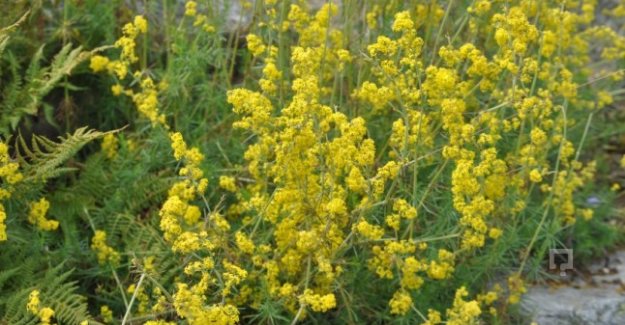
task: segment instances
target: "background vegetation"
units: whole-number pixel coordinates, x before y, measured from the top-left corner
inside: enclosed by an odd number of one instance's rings
[[[516,311],[526,283],[554,278],[545,268],[549,248],[574,248],[577,265],[616,246],[622,233],[621,191],[624,118],[622,109],[625,40],[622,36],[624,5],[587,0],[550,1],[331,1],[322,6],[294,0],[244,2],[194,1],[58,1],[4,1],[0,7],[0,131],[5,145],[0,146],[0,234],[0,308],[0,324],[198,323],[393,323],[504,324],[521,322]]]

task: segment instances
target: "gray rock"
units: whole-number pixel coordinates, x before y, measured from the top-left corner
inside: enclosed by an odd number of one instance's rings
[[[582,325],[601,324],[620,325],[625,324],[625,297],[613,288],[574,288],[568,287],[557,289],[553,289],[545,287],[532,287],[522,300],[522,309],[531,320],[541,325]]]
[[[622,285],[625,281],[625,250],[609,256],[607,265],[603,261],[592,265],[588,268],[592,275],[589,279],[583,280],[577,279],[577,283],[571,283],[564,287],[556,288],[543,285],[536,285],[529,288],[527,293],[522,297],[521,308],[524,316],[541,325],[625,325],[625,296]]]

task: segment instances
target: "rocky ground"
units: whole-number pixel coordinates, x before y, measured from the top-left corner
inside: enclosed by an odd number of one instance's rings
[[[566,277],[561,283],[555,284],[534,285],[528,288],[528,292],[523,298],[521,305],[524,314],[531,320],[540,325],[605,325],[625,325],[625,250],[621,250],[610,255],[604,259],[588,266],[584,272],[569,272]]]

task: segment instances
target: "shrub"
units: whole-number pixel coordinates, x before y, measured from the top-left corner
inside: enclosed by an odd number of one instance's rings
[[[614,102],[622,74],[623,39],[615,29],[596,23],[597,1],[477,1],[470,2],[376,1],[361,8],[358,1],[330,2],[313,11],[300,1],[265,1],[240,8],[254,22],[244,37],[238,29],[223,35],[224,21],[211,6],[187,0],[179,18],[170,15],[168,0],[154,10],[161,18],[150,16],[151,7],[125,22],[113,48],[90,52],[89,68],[111,92],[101,96],[137,111],[100,123],[131,126],[108,134],[80,129],[62,144],[79,143],[56,158],[58,144],[36,136],[46,147],[29,155],[42,166],[3,153],[3,186],[13,185],[33,166],[56,168],[87,141],[103,136],[100,152],[91,148],[76,176],[63,176],[58,184],[36,187],[48,197],[31,204],[29,219],[43,231],[59,229],[64,235],[41,235],[37,254],[81,270],[72,276],[99,315],[64,316],[53,303],[54,288],[41,288],[29,277],[13,288],[19,293],[1,309],[48,323],[51,318],[70,323],[104,321],[207,324],[300,322],[323,323],[402,323],[446,324],[510,323],[527,281],[540,278],[541,264],[548,249],[561,247],[566,235],[578,239],[584,255],[612,244],[616,230],[603,222],[607,212],[586,199],[598,165],[585,154],[597,115]],[[25,233],[26,196],[11,198],[7,245],[14,247],[4,258],[13,258],[27,241],[10,232],[13,222]],[[609,240],[592,246],[591,231],[599,231]],[[617,22],[623,6],[604,12]],[[30,293],[30,311],[11,309],[17,300],[26,307]],[[45,219],[48,208],[59,221]]]

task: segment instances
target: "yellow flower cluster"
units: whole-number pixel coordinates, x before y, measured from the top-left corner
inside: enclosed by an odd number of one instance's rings
[[[507,301],[511,304],[517,304],[520,300],[522,294],[526,292],[526,290],[523,279],[521,278],[519,274],[514,274],[508,278],[509,296]]]
[[[102,151],[104,152],[106,157],[109,159],[113,159],[117,156],[118,146],[118,142],[119,142],[117,138],[114,134],[110,133],[107,133],[103,138],[101,146]]]
[[[448,319],[446,323],[450,325],[455,325],[478,324],[478,317],[482,312],[480,307],[478,301],[475,300],[467,301],[463,299],[468,295],[468,293],[465,287],[460,287],[456,292],[452,307],[447,310],[447,315]]]
[[[203,14],[198,14],[197,7],[197,1],[187,1],[185,4],[185,16],[189,17],[194,18],[193,25],[195,27],[201,27],[204,31],[209,32],[215,32],[215,27],[209,23],[209,19],[207,15]]]
[[[410,309],[412,305],[412,299],[409,294],[405,291],[396,291],[389,303],[390,309],[391,314],[399,314],[403,315],[407,313]]]
[[[49,231],[56,230],[59,224],[58,221],[46,219],[46,215],[49,208],[50,204],[45,198],[41,198],[38,202],[32,202],[30,205],[30,211],[28,217],[29,223],[36,225],[40,229],[44,231]]]
[[[300,304],[304,305],[308,305],[313,311],[320,312],[324,312],[328,310],[336,307],[336,300],[334,294],[327,294],[323,295],[315,294],[311,289],[306,289],[300,297]]]
[[[91,242],[91,249],[97,253],[98,264],[104,264],[109,263],[114,266],[118,265],[120,261],[120,256],[118,252],[108,245],[106,241],[107,235],[105,231],[100,230],[96,230]]]
[[[41,325],[52,325],[52,318],[55,314],[54,310],[49,307],[40,307],[41,302],[39,297],[40,293],[39,290],[32,290],[29,295],[29,299],[27,305],[27,310],[38,317]]]
[[[9,155],[9,149],[6,143],[0,141],[0,180],[2,184],[0,184],[0,242],[7,240],[6,226],[5,222],[7,215],[4,206],[2,202],[10,198],[14,190],[14,185],[21,181],[23,177],[19,170],[19,164],[13,161]]]
[[[294,313],[307,308],[315,312],[324,312],[335,307],[337,302],[332,289],[332,281],[341,275],[342,269],[335,257],[340,251],[342,242],[352,230],[348,215],[355,207],[346,201],[352,192],[360,197],[373,190],[365,175],[371,175],[375,150],[374,142],[366,136],[365,121],[361,118],[350,119],[345,115],[321,103],[321,96],[332,91],[328,83],[351,56],[344,48],[340,31],[329,27],[329,20],[338,14],[336,5],[326,3],[315,15],[309,16],[300,6],[292,5],[289,12],[289,27],[298,33],[300,40],[291,53],[293,79],[290,83],[293,97],[276,115],[273,102],[282,76],[275,66],[276,53],[272,44],[266,43],[256,35],[248,35],[248,47],[254,56],[265,61],[261,83],[262,93],[243,89],[236,89],[228,93],[228,100],[240,118],[234,126],[254,132],[258,140],[245,151],[246,167],[254,181],[246,189],[255,194],[248,198],[236,192],[238,204],[230,210],[263,227],[275,227],[274,238],[252,251],[253,244],[243,239],[253,239],[254,230],[237,232],[237,241],[242,251],[252,253],[250,279],[256,279],[251,287],[259,300],[261,287],[267,287],[273,299],[284,299],[284,305]],[[354,230],[373,238],[380,238],[384,231],[369,224],[363,219]],[[415,218],[416,212],[398,202],[398,213]],[[385,168],[378,182],[382,183],[394,173],[393,168]],[[294,287],[293,283],[310,283]]]
[[[159,212],[161,219],[160,226],[166,241],[170,242],[172,251],[192,259],[185,268],[185,274],[191,277],[199,273],[200,281],[191,286],[183,282],[177,283],[172,302],[179,316],[186,319],[192,324],[235,324],[239,321],[237,308],[229,303],[220,303],[208,304],[206,295],[209,288],[215,281],[210,274],[216,270],[213,256],[218,255],[217,248],[226,249],[228,240],[226,231],[230,229],[229,223],[216,211],[202,220],[202,210],[192,202],[203,197],[205,203],[204,193],[208,185],[208,180],[204,177],[200,165],[204,157],[197,148],[189,148],[180,132],[170,133],[171,145],[175,159],[184,163],[178,172],[182,179],[170,188],[167,199]],[[221,296],[225,299],[232,295],[235,287],[247,277],[247,271],[224,259],[220,265],[225,269],[219,276],[220,282]],[[239,234],[236,242],[248,252],[253,251],[253,243]],[[221,179],[220,184],[232,190],[237,191],[233,179]],[[207,256],[199,258],[198,254]],[[154,308],[158,308],[158,304]]]
[[[184,273],[175,280],[175,290],[169,298],[157,292],[153,310],[173,306],[177,315],[192,324],[237,324],[241,307],[261,308],[268,302],[278,302],[298,320],[311,312],[327,312],[342,305],[343,279],[354,261],[350,251],[365,258],[369,271],[382,283],[394,285],[388,304],[390,314],[405,315],[418,308],[412,302],[424,289],[454,278],[460,262],[499,244],[508,225],[529,217],[526,205],[540,206],[557,221],[573,223],[577,218],[592,219],[593,210],[576,206],[574,194],[594,176],[595,163],[583,164],[568,130],[600,104],[607,105],[613,100],[608,92],[579,96],[589,72],[585,69],[590,53],[590,38],[617,41],[621,38],[604,30],[590,29],[583,32],[596,1],[585,1],[580,11],[563,1],[475,1],[464,11],[462,24],[449,24],[449,12],[436,1],[411,6],[409,10],[394,11],[395,4],[375,4],[366,15],[369,44],[364,43],[359,56],[335,22],[340,7],[329,2],[312,15],[296,3],[283,7],[276,1],[266,2],[267,14],[258,28],[245,36],[252,63],[261,64],[258,89],[230,89],[226,97],[238,119],[232,126],[252,135],[243,157],[243,177],[219,176],[218,185],[228,195],[214,208],[205,194],[209,183],[201,167],[204,157],[198,148],[189,146],[180,132],[170,132],[171,149],[180,169],[159,212],[164,240],[184,265]],[[464,286],[456,289],[453,305],[445,312],[428,309],[426,324],[462,324],[477,324],[499,296],[499,290],[478,294],[473,300]],[[119,62],[93,56],[90,68],[118,75],[136,61],[134,39],[147,30],[147,23],[140,18],[125,27],[118,45],[122,50]],[[133,74],[142,92],[136,93],[116,85],[112,92],[131,96],[139,112],[157,126],[170,129],[158,108],[159,86],[149,77]],[[508,303],[517,303],[525,290],[520,272],[508,279]],[[95,233],[93,244],[100,260],[110,261],[113,250],[105,244],[106,234]],[[195,1],[186,1],[185,16],[195,18],[195,26],[207,24]],[[363,71],[353,88],[346,86],[345,70],[355,66]],[[387,12],[396,12],[387,36],[379,29]],[[277,34],[292,32],[298,42],[289,48]],[[109,158],[114,157],[115,142],[105,138],[103,149]],[[140,310],[146,310],[151,294],[139,290]],[[607,58],[625,52],[625,42],[604,53]],[[447,25],[459,25],[460,30],[448,34]],[[146,259],[145,272],[153,270],[153,260]],[[441,229],[450,233],[431,235]]]
[[[108,323],[112,322],[113,318],[113,313],[111,309],[106,305],[102,305],[100,308],[100,316],[101,316],[104,323]]]
[[[220,176],[219,181],[219,186],[224,189],[228,191],[233,193],[237,191],[236,181],[235,178],[227,176]]]
[[[147,20],[142,16],[136,16],[133,23],[128,23],[122,28],[123,36],[116,41],[115,46],[121,49],[120,61],[127,64],[134,63],[139,60],[135,52],[136,44],[135,40],[139,34],[143,34],[147,33],[147,26],[148,28]],[[121,80],[123,77],[120,77]]]
[[[98,55],[91,56],[90,67],[93,72],[97,72],[106,71],[110,74],[116,76],[121,82],[125,79],[130,71],[133,78],[136,79],[140,91],[136,93],[131,89],[124,89],[123,85],[117,84],[113,85],[111,89],[112,93],[116,96],[123,94],[131,97],[138,111],[145,117],[149,119],[152,124],[167,127],[165,123],[165,116],[160,113],[158,106],[158,93],[161,88],[167,87],[165,83],[156,85],[150,76],[145,76],[139,71],[133,71],[133,64],[139,60],[136,53],[136,39],[141,34],[147,34],[148,28],[148,21],[142,16],[136,16],[133,22],[125,24],[122,30],[122,35],[115,43],[115,47],[122,49],[118,60],[111,60],[106,57]]]

